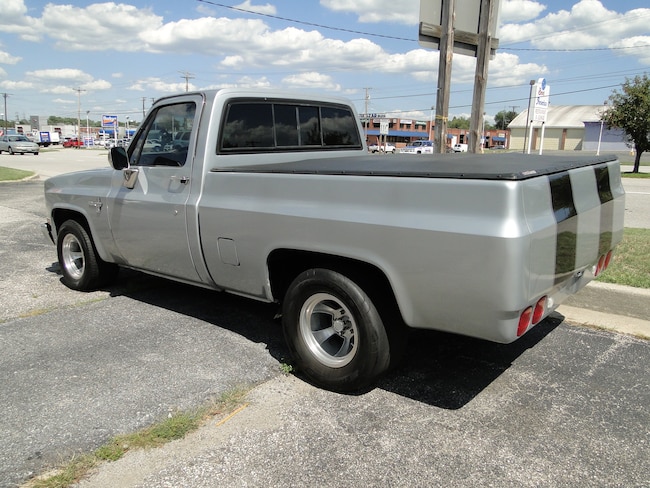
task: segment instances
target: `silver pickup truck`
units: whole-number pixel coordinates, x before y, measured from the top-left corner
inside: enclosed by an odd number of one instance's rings
[[[538,157],[511,153],[490,155],[456,154],[412,156],[368,154],[358,117],[350,102],[339,98],[301,96],[284,92],[225,89],[167,97],[156,101],[128,148],[112,148],[109,158],[111,167],[59,176],[44,182],[48,221],[43,227],[56,247],[65,286],[79,290],[97,289],[115,278],[120,265],[182,282],[281,304],[284,333],[298,370],[323,387],[345,392],[366,387],[398,360],[409,328],[437,329],[504,343],[515,341],[606,268],[623,232],[624,194],[616,157]]]

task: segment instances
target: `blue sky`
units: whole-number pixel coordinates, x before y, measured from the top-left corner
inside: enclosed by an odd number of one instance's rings
[[[120,119],[142,120],[142,108],[148,109],[152,99],[186,89],[186,77],[190,89],[242,86],[267,87],[341,95],[352,99],[360,112],[365,110],[366,88],[369,96],[369,111],[429,119],[437,86],[438,52],[421,47],[417,42],[420,0],[245,0],[160,0],[115,2],[19,0],[2,0],[0,7],[0,96],[6,92],[8,120],[34,115],[76,117],[78,111],[96,121],[103,114],[117,114]],[[490,64],[485,109],[488,120],[501,110],[523,111],[527,103],[530,80],[545,77],[551,87],[552,105],[602,104],[625,79],[650,71],[650,6],[647,0],[502,0],[500,5],[499,50]],[[454,55],[450,115],[468,116],[471,110],[475,61],[474,57]],[[456,0],[458,16],[471,0]],[[4,111],[4,100],[0,98],[0,113]]]

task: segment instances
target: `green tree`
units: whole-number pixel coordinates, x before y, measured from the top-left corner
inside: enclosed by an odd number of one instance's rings
[[[650,150],[650,79],[646,73],[642,76],[637,76],[633,79],[626,79],[622,86],[621,90],[615,90],[609,98],[610,108],[604,112],[602,119],[608,126],[623,129],[635,151],[634,174],[639,172],[640,159],[643,152]]]
[[[500,129],[504,130],[511,121],[518,115],[517,112],[511,111],[506,111],[504,110],[499,112],[495,116],[495,123],[496,129]]]
[[[470,127],[470,121],[468,118],[464,117],[458,117],[454,116],[452,120],[448,123],[448,127],[450,128],[463,129],[469,129]]]

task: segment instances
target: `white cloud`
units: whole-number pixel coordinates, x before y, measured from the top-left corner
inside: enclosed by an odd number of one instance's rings
[[[419,21],[419,16],[420,2],[413,0],[357,0],[353,1],[347,0],[320,0],[320,4],[324,7],[337,12],[346,12],[356,14],[359,22],[366,23],[370,23],[387,22],[411,25],[417,25]]]
[[[26,73],[26,76],[32,78],[36,78],[42,81],[63,80],[68,80],[72,82],[83,82],[87,83],[92,81],[93,77],[89,74],[77,69],[60,68],[62,69],[47,69],[31,71]]]
[[[13,90],[17,91],[22,90],[30,90],[34,88],[34,84],[30,82],[24,81],[15,81],[5,80],[0,83],[0,87],[4,90]]]
[[[0,51],[0,64],[4,64],[15,65],[23,58],[14,56],[6,52],[2,51]]]
[[[529,41],[538,48],[557,49],[575,49],[601,47],[608,47],[627,37],[638,35],[647,34],[647,26],[650,19],[650,8],[632,10],[622,13],[606,9],[599,0],[581,0],[572,6],[571,10],[562,10],[550,13],[536,21],[523,24],[508,24],[502,25],[499,31],[499,37],[502,44]]]
[[[170,83],[156,77],[151,77],[138,80],[127,89],[135,91],[153,91],[165,93],[175,93],[184,92],[186,87],[184,82],[178,82]],[[189,83],[188,88],[191,90],[196,90],[196,88],[193,84]]]
[[[521,22],[531,20],[537,18],[547,7],[539,2],[531,0],[503,0],[500,5],[499,12],[499,19],[501,23],[516,22]]]
[[[317,72],[308,72],[288,76],[282,79],[282,85],[289,88],[297,88],[324,89],[330,91],[341,91],[341,86],[333,81],[331,76],[322,74]]]
[[[63,50],[101,51],[105,50],[134,51],[139,51],[143,49],[142,43],[138,36],[144,31],[154,31],[162,26],[162,17],[154,14],[149,8],[140,9],[131,5],[109,2],[92,4],[82,8],[66,4],[62,5],[48,4],[44,8],[42,16],[43,32],[56,41],[56,47]]]
[[[241,4],[234,6],[237,8],[253,12],[258,13],[269,15],[275,15],[277,12],[276,7],[268,3],[264,5],[252,5],[251,0],[247,0]]]

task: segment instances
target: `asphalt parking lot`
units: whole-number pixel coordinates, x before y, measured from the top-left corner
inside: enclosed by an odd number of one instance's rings
[[[61,285],[54,247],[45,243],[38,227],[44,219],[42,180],[0,185],[0,378],[2,421],[0,425],[0,487],[16,486],[29,477],[78,453],[89,451],[115,435],[148,425],[177,409],[192,408],[238,385],[255,385],[244,408],[229,419],[217,419],[185,439],[154,451],[129,453],[123,460],[105,466],[82,486],[212,487],[217,486],[501,486],[649,486],[648,451],[650,440],[650,342],[634,336],[572,325],[561,313],[552,316],[514,344],[502,345],[435,332],[417,332],[412,335],[405,364],[367,393],[345,396],[314,388],[298,378],[281,374],[280,367],[287,354],[273,307],[125,271],[116,285],[93,293],[76,293]],[[34,158],[52,172],[61,172],[66,164],[92,165],[84,151],[69,150],[66,161],[50,160],[46,153]]]

